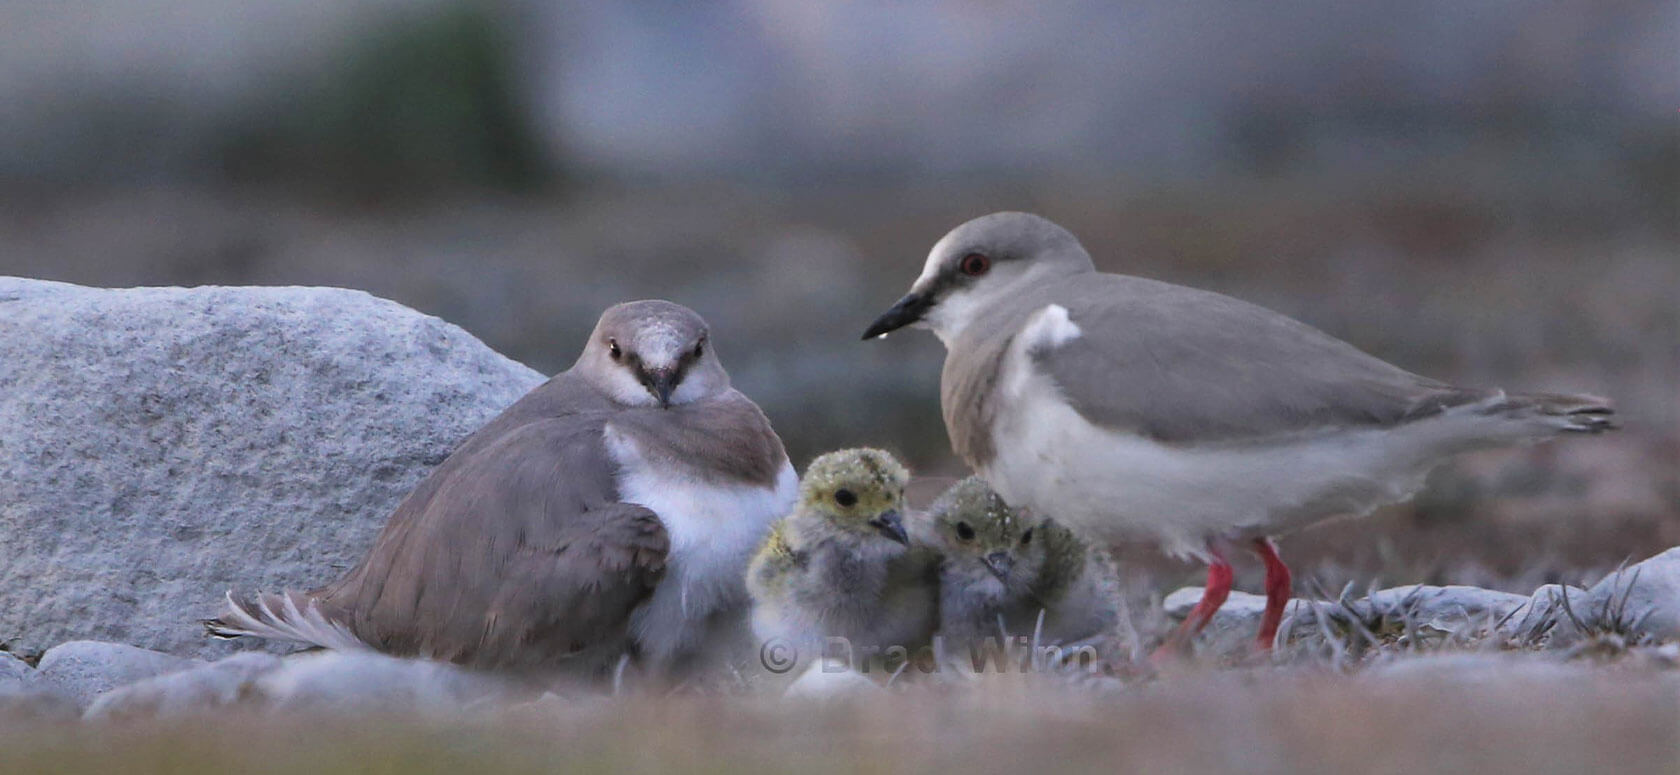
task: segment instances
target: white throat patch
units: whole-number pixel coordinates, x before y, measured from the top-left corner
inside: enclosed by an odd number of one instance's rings
[[[646,387],[632,375],[628,369],[614,362],[608,368],[604,378],[605,384],[601,385],[616,403],[626,406],[647,407],[658,406],[658,401]]]

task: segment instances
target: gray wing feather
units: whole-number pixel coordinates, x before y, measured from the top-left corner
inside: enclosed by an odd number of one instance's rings
[[[1112,275],[1085,275],[1057,288],[1051,301],[1065,305],[1082,334],[1056,347],[1042,347],[1031,354],[1082,417],[1102,427],[1130,431],[1167,443],[1253,439],[1333,425],[1390,426],[1489,396],[1489,392],[1456,388],[1400,369],[1291,318],[1224,295],[1144,279]]]

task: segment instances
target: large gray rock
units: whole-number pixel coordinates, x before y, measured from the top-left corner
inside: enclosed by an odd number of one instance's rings
[[[52,685],[73,697],[79,706],[85,707],[101,694],[138,681],[187,669],[203,663],[197,661],[121,644],[90,641],[74,641],[50,648],[43,656],[37,668],[27,679],[29,683]]]
[[[500,356],[457,327],[363,292],[320,288],[149,288],[110,290],[0,277],[0,558],[0,639],[33,650],[78,637],[123,642],[184,655],[226,655],[233,647],[207,640],[195,620],[213,614],[226,588],[308,588],[334,579],[361,557],[395,504],[466,435],[541,381],[540,374]]]

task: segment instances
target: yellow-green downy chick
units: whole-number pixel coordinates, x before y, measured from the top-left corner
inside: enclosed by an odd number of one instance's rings
[[[1053,520],[1012,509],[978,477],[970,477],[951,487],[936,500],[929,513],[944,555],[940,572],[941,634],[958,645],[1003,635],[1016,636],[1033,636],[1044,612],[1040,642],[1046,646],[1100,640],[1111,634],[1118,621],[1121,592],[1117,569],[1111,556]]]
[[[824,454],[809,464],[793,514],[776,523],[748,569],[747,585],[754,601],[752,627],[760,641],[777,638],[797,645],[803,654],[822,647],[828,637],[848,638],[854,648],[902,646],[912,650],[929,641],[938,624],[937,552],[914,541],[906,528],[904,494],[909,472],[887,452],[873,449],[851,449]]]

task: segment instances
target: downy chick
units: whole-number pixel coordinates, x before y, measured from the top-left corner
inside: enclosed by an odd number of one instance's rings
[[[1098,644],[1108,640],[1118,621],[1121,591],[1116,567],[1109,553],[1088,543],[1057,522],[1011,508],[978,477],[970,477],[951,487],[937,499],[930,513],[944,556],[940,572],[941,634],[960,647],[987,638],[1031,636],[1037,631],[1041,645]],[[1041,610],[1043,614],[1042,631],[1037,630]]]
[[[828,453],[812,461],[800,485],[798,501],[792,514],[775,524],[748,569],[747,585],[754,602],[751,625],[759,640],[781,639],[813,657],[829,637],[846,637],[854,649],[899,646],[913,650],[929,641],[938,623],[937,552],[913,542],[904,522],[904,491],[909,472],[887,452],[871,449],[852,449]]]

